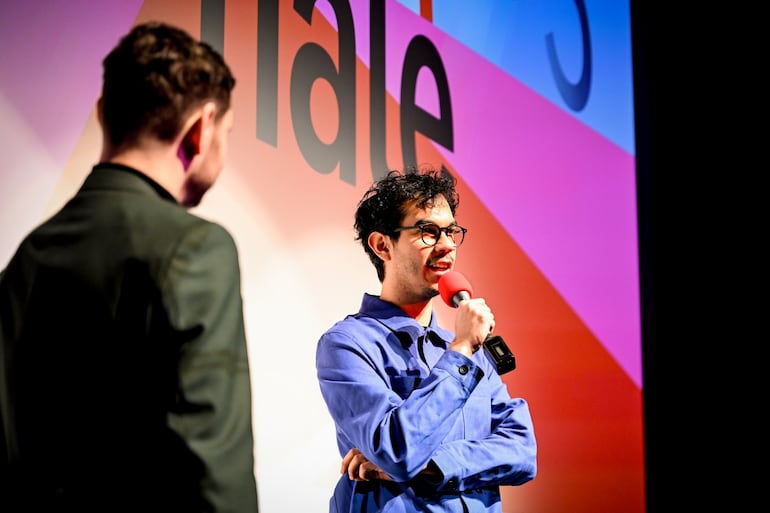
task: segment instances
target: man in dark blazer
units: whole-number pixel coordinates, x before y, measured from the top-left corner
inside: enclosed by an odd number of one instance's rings
[[[72,199],[25,238],[0,277],[0,511],[135,512],[258,512],[254,467],[251,395],[238,257],[233,237],[221,226],[193,215],[187,208],[197,205],[223,169],[233,117],[230,102],[235,79],[219,53],[174,26],[149,22],[134,27],[103,60],[103,90],[97,106],[103,137],[102,155]]]

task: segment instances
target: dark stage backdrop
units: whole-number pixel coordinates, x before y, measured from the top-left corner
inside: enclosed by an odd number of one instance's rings
[[[341,465],[333,428],[316,383],[314,361],[316,340],[332,323],[357,309],[363,292],[379,292],[375,271],[353,237],[352,218],[357,201],[376,176],[409,165],[445,166],[459,178],[461,197],[457,221],[470,229],[456,264],[495,311],[498,329],[517,357],[518,369],[503,376],[511,394],[529,400],[540,446],[538,477],[524,486],[503,488],[505,513],[642,513],[646,507],[639,253],[631,19],[629,2],[609,0],[429,1],[288,1],[74,0],[59,2],[11,0],[0,5],[0,210],[0,267],[4,266],[24,234],[71,197],[99,156],[100,140],[94,108],[99,93],[102,57],[134,23],[154,19],[176,23],[221,49],[237,77],[234,105],[236,117],[227,167],[197,213],[223,223],[234,234],[241,253],[246,318],[253,372],[257,475],[263,513],[324,513]],[[452,310],[437,304],[441,320],[452,327]]]

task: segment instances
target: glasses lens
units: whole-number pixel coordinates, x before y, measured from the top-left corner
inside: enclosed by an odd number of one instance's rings
[[[460,246],[464,239],[465,230],[459,226],[456,226],[449,228],[448,233],[449,237],[455,242],[456,246]]]
[[[420,226],[421,234],[423,242],[428,245],[435,245],[440,238],[441,230],[437,225],[433,224],[424,224]]]

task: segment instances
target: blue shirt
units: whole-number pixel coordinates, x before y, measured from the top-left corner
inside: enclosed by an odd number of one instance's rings
[[[322,335],[317,345],[316,366],[321,392],[336,426],[337,442],[341,457],[354,447],[395,480],[352,482],[346,473],[340,477],[330,502],[330,512],[501,512],[499,485],[521,485],[536,476],[536,442],[528,404],[522,398],[511,398],[504,383],[482,350],[471,357],[446,349],[455,336],[438,325],[435,312],[429,326],[423,327],[398,307],[370,294],[364,294],[359,312],[338,322]],[[444,476],[439,482],[430,483],[416,475],[432,460]]]

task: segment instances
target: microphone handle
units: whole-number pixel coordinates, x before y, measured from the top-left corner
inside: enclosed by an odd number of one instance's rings
[[[466,291],[465,290],[461,290],[456,293],[452,296],[452,301],[453,305],[456,309],[462,301],[471,299],[471,298],[470,294]]]

